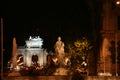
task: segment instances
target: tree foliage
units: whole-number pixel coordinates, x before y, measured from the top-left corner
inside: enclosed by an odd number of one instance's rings
[[[75,42],[71,42],[66,45],[67,52],[70,53],[71,56],[71,60],[72,64],[79,64],[83,61],[82,60],[83,57],[87,57],[88,54],[92,47],[90,43],[86,38],[82,38],[82,39],[74,41]]]

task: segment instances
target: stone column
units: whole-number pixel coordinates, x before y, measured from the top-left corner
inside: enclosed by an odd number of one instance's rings
[[[43,65],[46,65],[47,57],[47,53],[48,52],[44,51],[43,56]]]
[[[32,55],[27,53],[26,58],[26,66],[30,67],[31,65],[31,59],[32,57],[30,56]]]

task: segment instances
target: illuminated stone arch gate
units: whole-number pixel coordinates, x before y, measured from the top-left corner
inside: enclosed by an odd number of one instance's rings
[[[42,38],[38,37],[40,36],[36,37],[31,37],[30,35],[29,40],[24,41],[26,42],[26,44],[23,48],[23,46],[20,48],[18,48],[17,53],[17,55],[21,55],[19,54],[23,55],[23,62],[24,66],[26,66],[30,67],[32,64],[32,57],[33,55],[37,55],[38,57],[38,61],[36,62],[40,65],[38,66],[46,65],[47,61],[47,52],[43,47],[42,49],[43,42]]]

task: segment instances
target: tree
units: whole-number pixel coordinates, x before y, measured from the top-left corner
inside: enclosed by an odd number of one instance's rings
[[[90,44],[90,43],[84,36],[82,39],[71,42],[66,45],[66,50],[69,54],[70,52],[71,58],[71,62],[74,67],[76,66],[76,67],[80,65],[81,64],[83,60],[87,59],[88,54],[92,47]]]

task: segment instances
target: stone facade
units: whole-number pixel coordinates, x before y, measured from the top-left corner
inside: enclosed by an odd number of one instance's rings
[[[120,5],[117,5],[115,1],[109,0],[104,0],[103,3],[102,14],[101,12],[102,16],[101,15],[102,19],[102,26],[101,33],[102,43],[101,47],[100,52],[98,63],[98,72],[101,72],[99,71],[109,73],[113,75],[117,74],[115,73],[120,73],[119,68],[119,64],[120,64],[118,60],[119,60],[120,52],[118,49],[120,48],[119,44],[120,40],[120,28],[119,28],[120,26],[119,25],[120,23],[118,19],[120,15]],[[108,47],[108,51],[104,50],[106,49],[102,47],[104,47],[104,44],[108,43],[107,42],[109,43],[106,46]],[[107,41],[104,43],[104,42],[105,38]],[[105,56],[106,55],[108,56]]]

